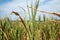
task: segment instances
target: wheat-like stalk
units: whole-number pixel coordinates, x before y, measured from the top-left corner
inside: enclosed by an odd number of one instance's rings
[[[60,17],[60,14],[58,14],[54,12],[55,13],[50,13],[59,17]]]
[[[20,16],[18,17],[22,20],[21,21],[23,24],[30,38],[30,32],[27,27],[26,24],[22,18],[19,14],[18,12],[13,11],[12,14],[13,12],[16,16]]]
[[[25,27],[27,31],[27,29],[23,19],[22,18],[19,14],[18,12],[13,11],[12,14],[13,12],[16,16],[20,16],[18,17],[22,20],[21,21]]]
[[[12,11],[11,15],[13,13],[17,16],[19,16],[18,12]]]
[[[39,12],[45,13],[52,14],[57,16],[60,17],[60,14],[58,14],[54,12],[51,12],[41,11]]]

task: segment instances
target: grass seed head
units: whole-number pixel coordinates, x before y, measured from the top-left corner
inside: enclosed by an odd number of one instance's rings
[[[19,13],[14,11],[11,12],[13,13],[17,16],[19,16]]]
[[[51,14],[58,16],[59,18],[60,16],[60,14],[54,13]]]

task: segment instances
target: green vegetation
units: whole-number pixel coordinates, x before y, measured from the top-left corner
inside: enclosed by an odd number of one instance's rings
[[[60,40],[60,21],[52,21],[48,20],[47,22],[47,20],[41,21],[39,17],[39,20],[34,22],[34,25],[30,24],[33,23],[31,21],[27,21],[27,23],[24,21],[22,21],[26,23],[25,25],[26,25],[25,27],[24,25],[21,21],[15,20],[17,21],[12,21],[7,18],[6,18],[2,20],[0,20],[0,40]]]
[[[41,21],[41,18],[39,17],[38,21],[35,20],[36,14],[37,14],[38,4],[39,4],[39,0],[36,0],[34,7],[32,6],[32,4],[31,4],[31,14],[32,14],[32,16],[30,16],[30,10],[29,10],[28,1],[27,1],[27,8],[28,8],[29,18],[31,19],[28,21],[26,20],[26,14],[23,21],[23,19],[19,14],[18,12],[14,12],[14,11],[12,13],[14,13],[16,16],[19,16],[20,19],[20,21],[19,20],[11,21],[11,20],[9,20],[9,18],[5,18],[1,20],[0,18],[0,40],[60,40],[60,21],[51,19],[50,20],[46,18],[44,14],[44,17],[43,18],[45,19],[43,21]],[[25,14],[26,12],[24,8],[22,8],[24,11]],[[20,7],[21,8],[21,7]]]

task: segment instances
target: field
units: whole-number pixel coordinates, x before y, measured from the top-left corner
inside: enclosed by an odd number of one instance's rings
[[[31,3],[31,7],[29,7],[28,6],[28,1],[27,3],[27,7],[28,11],[27,9],[29,16],[29,20],[26,19],[26,16],[27,15],[24,14],[25,16],[24,18],[21,17],[18,12],[12,11],[12,13],[19,17],[20,20],[10,20],[8,17],[3,19],[0,19],[0,40],[60,40],[60,20],[55,20],[52,18],[46,18],[45,14],[44,16],[43,14],[43,19],[42,21],[40,15],[38,19],[39,20],[35,20],[35,19],[37,12],[38,11],[40,11],[36,9],[38,9],[39,0],[38,1],[37,0],[33,8],[32,4]],[[51,13],[52,14],[57,16],[60,17],[60,15],[55,13]],[[26,13],[26,10],[24,8],[20,7],[20,8],[24,9],[23,10],[25,14]],[[29,8],[31,9],[31,12],[32,16],[30,16],[30,13]],[[43,11],[42,10],[42,12],[43,12]],[[49,14],[50,14],[50,13],[49,13]]]
[[[31,23],[33,22],[28,21],[26,25],[25,23],[26,27],[24,25],[21,21],[15,20],[17,21],[11,21],[7,18],[6,18],[2,20],[0,20],[0,40],[60,40],[60,22],[56,21],[48,21],[50,20],[46,21],[48,20],[43,21],[39,21],[41,20],[34,22],[33,26]]]
[[[25,25],[21,21],[17,20],[16,21],[11,21],[8,18],[5,18],[6,19],[0,20],[0,40],[60,40],[60,22],[59,21],[50,21],[50,20],[40,21],[40,18],[39,21],[35,21],[34,24],[31,24],[33,22],[29,21],[27,23],[24,21],[25,22]],[[26,26],[25,26],[26,25]]]

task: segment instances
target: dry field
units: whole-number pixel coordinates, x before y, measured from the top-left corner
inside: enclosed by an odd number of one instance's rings
[[[19,17],[20,20],[14,20],[16,21],[9,20],[9,18],[0,19],[0,40],[60,40],[60,19],[59,21],[57,20],[52,19],[48,18],[45,17],[45,15],[43,16],[44,20],[42,22],[40,16],[37,22],[35,19],[38,9],[37,11],[39,3],[39,0],[36,0],[34,7],[33,7],[31,3],[31,11],[32,17],[30,17],[30,13],[28,3],[27,1],[27,7],[28,11],[27,9],[29,15],[29,19],[31,20],[27,21],[26,16],[25,14],[24,20],[21,16],[20,16],[18,12],[12,11],[12,14],[14,14]],[[60,17],[60,14],[54,13],[49,13],[47,14],[52,14],[57,16]],[[22,9],[24,10],[24,13],[26,13],[26,11],[23,7]],[[40,11],[43,12],[45,11]],[[21,7],[20,6],[20,8],[21,8]]]

